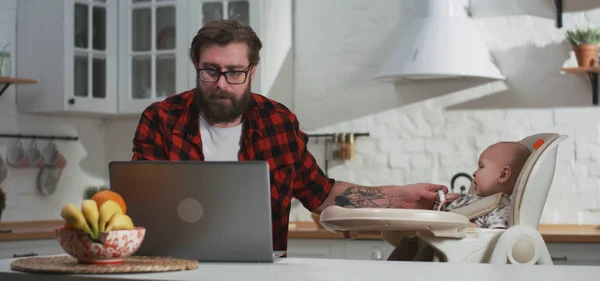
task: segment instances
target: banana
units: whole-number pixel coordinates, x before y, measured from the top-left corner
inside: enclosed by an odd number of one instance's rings
[[[83,231],[93,237],[93,233],[89,227],[83,214],[74,204],[68,202],[63,208],[61,212],[61,217],[72,227]]]
[[[96,201],[87,199],[89,200],[83,200],[81,207],[82,212],[87,222],[90,227],[93,234],[91,239],[97,239],[99,233],[98,228],[99,212],[98,207]]]
[[[129,230],[134,228],[134,225],[131,218],[128,216],[124,214],[116,214],[111,217],[111,219],[107,222],[105,230],[103,231],[108,232],[112,230]]]
[[[121,208],[116,202],[112,200],[108,200],[101,205],[99,211],[98,229],[99,233],[105,232],[105,230],[107,222],[111,219],[113,215],[118,214],[123,214],[123,212]]]

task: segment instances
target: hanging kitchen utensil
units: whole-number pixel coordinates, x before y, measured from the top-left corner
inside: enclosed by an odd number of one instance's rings
[[[38,188],[41,194],[48,196],[53,194],[56,190],[64,168],[60,168],[48,166],[44,166],[39,171],[37,180]]]
[[[348,156],[347,154],[348,154],[346,139],[346,133],[342,133],[340,139],[339,138],[340,146],[340,159],[342,160],[346,160]]]
[[[473,180],[472,176],[467,173],[461,172],[459,172],[452,177],[451,182],[450,191],[454,193],[458,193],[457,189],[456,191],[455,188],[455,182],[459,177],[463,177],[467,178],[470,182],[470,186],[471,185],[473,184]],[[468,192],[468,191],[465,185],[461,185],[460,188],[460,196],[465,196]]]
[[[333,160],[339,159],[340,157],[340,152],[339,147],[335,147],[334,145],[333,154]],[[337,133],[333,135],[333,144],[336,144],[336,146],[339,142],[339,133]]]
[[[0,156],[0,183],[7,177],[8,171],[8,167],[7,165],[2,158],[1,154]]]
[[[347,158],[348,160],[352,160],[354,156],[354,133],[350,132],[352,133],[348,133],[347,144]]]

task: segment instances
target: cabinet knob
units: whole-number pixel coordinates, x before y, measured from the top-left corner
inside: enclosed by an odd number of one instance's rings
[[[74,105],[75,103],[75,99],[74,98],[70,98],[68,101],[68,102],[70,105]]]
[[[567,257],[565,256],[561,257],[551,257],[551,260],[556,261],[566,261],[567,259]]]
[[[29,253],[27,254],[23,254],[19,255],[17,254],[13,254],[13,257],[16,258],[23,257],[38,256],[38,254],[36,253]]]

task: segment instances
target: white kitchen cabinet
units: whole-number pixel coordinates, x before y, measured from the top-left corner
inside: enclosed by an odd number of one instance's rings
[[[125,0],[120,2],[119,11],[120,27],[119,48],[119,114],[139,114],[151,103],[162,100],[168,96],[194,88],[196,84],[196,72],[189,56],[190,45],[198,30],[208,21],[219,19],[237,19],[243,23],[251,25],[260,37],[262,0],[209,1],[187,0]],[[260,91],[260,67],[252,85],[252,90]]]
[[[345,259],[375,260],[387,260],[388,257],[394,249],[390,244],[382,240],[345,240]]]
[[[22,86],[16,84],[16,98],[19,111],[25,113],[48,113],[113,114],[117,113],[117,54],[117,0],[65,0],[59,1],[37,0],[26,1],[17,1],[17,18],[16,67],[15,76],[19,78],[28,78],[38,80],[38,84]]]
[[[585,265],[600,266],[600,243],[554,243],[547,243],[548,249],[555,265]]]
[[[393,249],[389,244],[381,240],[354,240],[332,239],[297,239],[296,238],[288,240],[288,257],[319,258],[346,259],[377,260],[386,260]]]
[[[322,258],[350,259],[369,260],[386,260],[394,249],[393,247],[383,240],[354,240],[332,239],[295,239],[289,239],[288,246],[288,256],[293,257]],[[567,243],[549,242],[547,245],[551,256],[555,265],[583,265],[600,266],[600,243]]]
[[[17,20],[16,77],[39,80],[37,85],[16,86],[18,108],[20,113],[39,113],[46,114],[108,116],[123,115],[138,115],[150,104],[175,94],[194,88],[196,81],[196,72],[189,58],[188,51],[194,35],[207,21],[215,19],[237,19],[252,26],[258,35],[262,37],[263,23],[263,0],[214,0],[210,1],[192,0],[29,0],[17,2]],[[260,93],[262,68],[259,67],[252,85],[252,90]]]
[[[8,242],[6,241],[0,242],[0,259],[9,258],[14,258],[31,256],[52,255],[65,254],[57,239],[41,239],[39,240],[32,240],[12,241]]]
[[[196,84],[196,72],[189,57],[189,48],[194,35],[207,21],[217,19],[236,19],[251,26],[264,43],[263,12],[278,13],[265,8],[262,0],[62,0],[55,1],[41,0],[17,1],[17,20],[16,77],[39,80],[37,85],[16,86],[17,101],[19,112],[28,113],[95,116],[138,115],[151,103],[162,100],[169,96],[194,88]],[[252,85],[252,91],[261,93],[262,66],[257,69]],[[264,60],[265,53],[260,52]]]
[[[235,19],[252,27],[252,28],[264,44],[265,36],[263,32],[264,6],[264,0],[198,0],[190,2],[190,11],[189,15],[190,25],[189,43],[193,38],[199,29],[208,21],[220,19]],[[251,89],[254,92],[261,93],[261,84],[263,65],[257,68]],[[196,71],[190,63],[189,81],[188,87],[193,89],[196,85]],[[261,50],[261,58],[266,54]]]
[[[343,259],[345,256],[345,241],[341,240],[325,239],[289,239],[288,241],[287,256],[291,258],[316,258],[339,259]]]
[[[138,115],[151,103],[162,100],[168,96],[188,90],[188,73],[192,67],[187,53],[192,37],[189,36],[189,22],[188,13],[190,3],[195,1],[177,0],[119,0],[119,95],[118,112],[125,115],[132,114]]]

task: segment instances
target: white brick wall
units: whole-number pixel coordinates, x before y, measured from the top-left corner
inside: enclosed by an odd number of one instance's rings
[[[562,65],[575,65],[574,57],[564,39],[564,30],[578,26],[600,26],[600,9],[564,15],[564,27],[556,30],[552,5],[541,1],[520,7],[522,1],[510,0],[504,1],[488,0],[474,1],[473,14],[477,27],[508,81],[465,87],[470,82],[438,81],[414,85],[393,85],[372,81],[374,75],[410,19],[411,1],[383,0],[374,1],[360,0],[331,1],[304,0],[296,1],[295,76],[294,108],[305,130],[323,132],[369,131],[372,137],[356,141],[356,159],[329,169],[329,174],[337,179],[353,181],[359,184],[405,184],[423,181],[450,184],[451,176],[459,172],[471,173],[475,169],[477,156],[489,144],[502,140],[516,140],[531,134],[550,131],[569,135],[569,139],[561,145],[557,174],[544,211],[542,223],[600,224],[600,109],[591,107],[591,89],[587,77],[559,74]],[[321,144],[311,144],[311,148],[322,163]],[[296,217],[301,220],[310,220],[305,211],[296,209]]]

